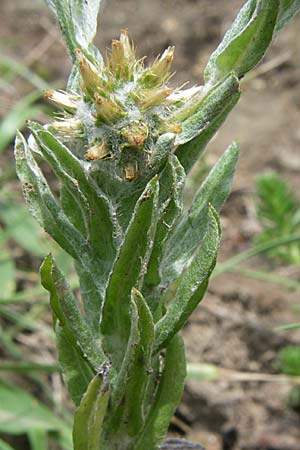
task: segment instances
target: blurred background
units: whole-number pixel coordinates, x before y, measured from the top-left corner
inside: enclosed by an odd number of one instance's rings
[[[232,193],[222,212],[223,239],[217,267],[205,298],[184,329],[189,371],[183,400],[172,422],[170,434],[202,443],[207,450],[232,449],[300,450],[300,272],[300,126],[300,47],[299,32],[300,20],[297,16],[276,38],[263,62],[242,81],[242,98],[193,170],[185,191],[186,207],[209,169],[234,138],[240,143],[240,158]],[[47,296],[39,284],[38,270],[43,257],[51,250],[75,289],[77,284],[69,258],[42,231],[26,211],[15,172],[13,154],[13,141],[17,127],[26,133],[25,119],[34,119],[45,124],[54,112],[43,98],[43,91],[50,88],[63,89],[71,66],[54,19],[41,0],[1,0],[0,31],[0,224],[0,450],[51,450],[72,449],[70,434],[72,406],[63,385],[57,364]],[[141,58],[147,54],[150,61],[168,45],[176,45],[174,86],[190,81],[190,86],[203,83],[202,73],[208,58],[244,2],[217,0],[104,0],[102,6],[96,43],[103,53],[122,28],[127,28]]]

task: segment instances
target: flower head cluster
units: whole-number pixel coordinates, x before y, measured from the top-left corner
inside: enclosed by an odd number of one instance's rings
[[[45,94],[47,98],[62,108],[64,112],[62,116],[51,125],[54,131],[59,132],[64,139],[81,138],[83,143],[81,156],[90,162],[105,160],[111,160],[115,162],[121,177],[129,181],[136,179],[149,166],[158,137],[166,133],[180,133],[182,127],[178,121],[176,112],[183,107],[183,103],[195,95],[199,88],[195,88],[182,91],[178,90],[174,91],[167,85],[171,75],[170,71],[174,53],[174,47],[169,47],[149,66],[145,68],[144,59],[137,59],[133,45],[130,41],[126,31],[122,31],[119,40],[113,40],[111,48],[107,53],[105,65],[97,66],[79,49],[75,50],[80,80],[81,89],[73,93],[68,93],[60,91],[50,91]]]

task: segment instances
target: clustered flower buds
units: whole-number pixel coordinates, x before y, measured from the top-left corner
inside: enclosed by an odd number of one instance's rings
[[[160,135],[167,133],[177,134],[181,132],[181,125],[176,118],[176,112],[179,113],[188,100],[194,103],[199,95],[199,88],[173,91],[167,84],[171,75],[170,71],[174,53],[174,47],[169,47],[149,66],[145,68],[144,59],[136,59],[135,51],[126,31],[122,31],[119,40],[113,40],[111,48],[107,53],[105,66],[99,68],[79,49],[75,50],[78,68],[81,79],[81,92],[72,94],[59,91],[51,91],[46,93],[46,98],[58,105],[64,112],[51,126],[52,130],[60,134],[62,140],[82,139],[82,152],[80,156],[93,164],[97,161],[110,160],[115,164],[117,174],[122,178],[129,181],[138,178],[149,165],[154,152],[156,142]]]

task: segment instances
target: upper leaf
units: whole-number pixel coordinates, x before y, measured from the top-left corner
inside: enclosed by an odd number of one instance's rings
[[[96,56],[99,61],[99,54],[97,54],[96,49],[92,45],[97,29],[97,17],[100,6],[101,0],[46,0],[47,4],[55,14],[61,29],[68,50],[74,63],[75,61],[75,56],[74,49],[79,48],[85,53],[87,53],[91,56]]]
[[[110,277],[106,291],[106,298],[104,304],[102,313],[101,330],[104,336],[103,341],[104,348],[109,354],[114,364],[119,368],[123,359],[130,331],[130,312],[131,304],[130,295],[133,287],[138,287],[142,280],[151,251],[156,224],[158,192],[158,180],[155,176],[148,184],[137,202],[131,221],[129,224],[122,244],[117,255]]]
[[[300,0],[281,0],[280,2],[280,6],[276,24],[275,31],[276,32],[280,31],[287,23],[300,9]]]
[[[101,428],[107,407],[110,393],[105,374],[97,374],[90,383],[86,392],[83,397],[79,406],[75,412],[74,419],[73,436],[74,450],[99,450],[101,437]]]
[[[67,337],[61,325],[57,324],[56,329],[56,345],[59,363],[62,369],[64,380],[72,399],[77,407],[80,403],[81,399],[94,375],[94,372],[80,350],[72,344]]]
[[[208,222],[209,215],[207,214],[210,202],[216,210],[219,211],[230,192],[238,154],[238,149],[237,144],[233,143],[225,152],[217,162],[208,175],[199,189],[194,198],[190,209],[188,213],[180,222],[171,238],[165,247],[163,259],[161,265],[161,273],[163,284],[167,284],[180,275],[183,269],[193,255],[200,243],[204,235]]]
[[[177,332],[181,329],[191,313],[202,299],[206,290],[210,275],[215,265],[220,242],[220,226],[218,217],[216,211],[210,205],[208,214],[209,218],[209,222],[207,226],[207,230],[201,243],[190,265],[180,278],[176,293],[174,298],[168,307],[166,313],[157,323],[155,329],[156,338],[154,352],[157,352],[166,346]]]
[[[41,280],[43,287],[49,291],[50,295],[50,302],[52,310],[55,316],[59,321],[64,331],[66,336],[74,346],[80,348],[85,357],[96,370],[104,362],[105,357],[99,344],[93,337],[91,332],[78,307],[76,299],[61,273],[55,264],[53,259],[49,254],[45,259],[41,268]]]
[[[205,70],[205,78],[207,82],[213,83],[225,76],[231,71],[235,71],[239,78],[243,76],[261,60],[265,53],[271,41],[276,23],[280,2],[279,0],[248,0],[236,18],[232,26],[225,35],[219,47],[214,51],[209,60]]]
[[[219,88],[218,85],[210,91],[215,100],[208,105],[210,112],[207,116],[206,123],[200,131],[198,135],[186,143],[179,145],[176,151],[176,155],[184,168],[186,173],[190,171],[194,164],[205,149],[205,147],[223,123],[239,99],[240,95],[239,88],[226,90],[222,89],[222,85],[230,88],[230,84],[234,88],[234,79],[236,79],[235,74],[230,74],[228,78],[224,79]],[[218,93],[221,94],[217,99]]]
[[[186,367],[184,347],[183,341],[180,335],[176,335],[167,346],[164,362],[164,366],[152,405],[146,418],[145,426],[135,446],[135,450],[157,449],[167,431],[171,418],[174,413],[176,407],[181,399],[186,372]]]

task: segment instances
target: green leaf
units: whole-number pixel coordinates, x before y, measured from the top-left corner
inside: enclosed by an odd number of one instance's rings
[[[59,432],[67,432],[67,427],[63,421],[55,416],[47,407],[41,404],[38,400],[15,385],[8,384],[1,381],[0,384],[0,432],[11,434],[25,434],[32,430],[39,430]]]
[[[136,309],[136,313],[138,317],[137,326],[138,324],[139,342],[135,348],[132,348],[133,362],[128,378],[125,394],[125,401],[127,413],[128,427],[128,435],[133,436],[139,433],[144,423],[144,413],[143,402],[149,377],[151,370],[151,355],[154,337],[154,325],[152,315],[146,302],[139,290],[133,289],[131,295],[132,303]]]
[[[188,269],[180,277],[174,298],[168,307],[166,313],[157,323],[155,329],[156,338],[154,352],[157,352],[166,346],[170,340],[183,326],[190,315],[202,299],[206,290],[209,278],[215,265],[220,241],[220,227],[216,211],[210,205],[208,227],[201,244],[194,257]]]
[[[182,130],[176,137],[175,143],[178,145],[184,144],[194,139],[208,127],[213,119],[221,113],[228,104],[238,100],[240,94],[239,89],[239,82],[236,76],[236,74],[230,71],[230,74],[226,73],[226,78],[212,87],[210,86],[206,87],[207,91],[199,100],[193,100],[183,107],[177,112],[174,113],[172,120],[182,122]]]
[[[70,194],[68,198],[73,197],[72,204],[76,212],[73,211],[73,215],[78,215],[76,222],[80,222],[81,216],[87,222],[86,225],[89,229],[90,239],[99,256],[103,262],[98,261],[102,266],[102,272],[109,272],[116,253],[113,236],[116,231],[113,227],[113,213],[111,205],[94,181],[86,174],[81,162],[72,152],[49,132],[38,124],[32,123],[30,127],[39,146],[41,153]],[[69,205],[68,213],[72,210]],[[106,235],[106,239],[102,238]]]
[[[47,4],[52,10],[56,16],[58,21],[68,50],[73,61],[75,63],[74,49],[79,48],[91,56],[95,56],[97,54],[95,49],[92,45],[97,29],[97,17],[100,6],[101,0],[91,0],[87,1],[77,0],[46,0]],[[99,55],[96,56],[99,60]]]
[[[231,190],[232,181],[238,156],[238,146],[234,142],[224,153],[212,169],[206,178],[193,199],[191,207],[187,215],[181,221],[165,248],[164,255],[161,265],[161,276],[163,284],[167,284],[180,275],[183,269],[194,253],[202,239],[206,229],[208,221],[208,211],[210,203],[218,211],[220,210]]]
[[[105,273],[103,273],[103,268],[105,264],[97,255],[87,240],[75,227],[69,220],[53,195],[44,176],[32,155],[31,151],[22,135],[19,132],[16,139],[15,151],[17,172],[23,187],[24,195],[29,207],[29,210],[39,223],[53,238],[60,246],[76,260],[78,260],[85,274],[89,279],[91,288],[95,292],[92,298],[93,302],[86,305],[86,312],[89,314],[88,319],[92,327],[98,331],[98,324],[101,304],[104,288],[103,277],[105,280]]]
[[[232,71],[236,72],[239,78],[243,77],[247,72],[257,65],[264,55],[272,39],[280,4],[280,0],[249,0],[241,10],[230,29],[225,35],[219,47],[214,51],[209,60],[204,73],[206,82],[214,83]]]
[[[144,413],[143,402],[145,395],[147,385],[151,371],[151,357],[154,334],[154,325],[152,315],[146,302],[142,295],[137,289],[133,288],[131,294],[131,330],[126,351],[113,394],[112,400],[116,413],[116,417],[115,421],[120,422],[120,410],[124,410],[122,419],[126,424],[128,436],[134,436],[139,433],[144,423]],[[113,425],[109,426],[109,432],[112,432]]]
[[[175,335],[167,347],[164,362],[164,368],[158,386],[153,403],[147,416],[145,426],[135,446],[135,450],[141,450],[158,448],[166,433],[171,419],[177,406],[180,401],[182,395],[184,382],[186,374],[186,368],[184,346],[182,339],[179,335]]]
[[[61,247],[75,259],[80,257],[79,251],[83,244],[84,240],[72,224],[68,220],[57,203],[50,189],[46,180],[33,157],[29,148],[25,140],[19,132],[16,139],[15,151],[17,172],[22,184],[24,195],[29,207],[29,210],[43,228],[58,242]]]
[[[225,97],[220,97],[222,101],[219,105],[216,105],[216,109],[213,111],[209,121],[195,138],[184,144],[178,146],[176,153],[177,157],[187,173],[188,173],[203,151],[208,143],[223,123],[239,99],[241,93],[237,90],[235,94],[232,93],[231,97],[223,102]],[[230,77],[223,82],[230,81]],[[226,89],[223,93],[226,94]]]
[[[63,276],[56,266],[50,254],[45,259],[41,268],[41,281],[44,288],[50,292],[50,302],[52,310],[55,316],[59,321],[67,338],[74,347],[79,347],[84,356],[95,369],[99,368],[102,365],[106,358],[100,346],[92,334],[81,314],[75,297],[72,291],[65,281]]]
[[[166,241],[176,225],[183,210],[182,199],[182,192],[185,180],[185,173],[183,168],[175,155],[170,155],[166,166],[159,179],[160,187],[158,221],[151,256],[148,265],[147,272],[144,279],[144,291],[146,288],[147,296],[150,294],[151,288],[159,284],[160,280],[159,268],[162,256],[163,249]],[[155,298],[149,301],[149,306],[153,312],[156,306]]]
[[[110,356],[115,366],[120,367],[126,348],[130,330],[130,307],[131,303],[130,299],[131,289],[138,286],[142,281],[146,264],[149,258],[155,231],[157,210],[158,192],[159,187],[157,177],[155,177],[149,182],[137,203],[130,223],[127,230],[112,270],[106,291],[106,299],[104,303],[102,314],[101,329],[104,336],[104,349]]]
[[[105,375],[97,374],[90,383],[86,392],[83,397],[79,406],[75,412],[74,419],[73,436],[74,450],[100,450],[101,432],[102,424],[106,411],[110,394]]]
[[[58,355],[58,359],[63,372],[65,382],[71,397],[76,406],[79,405],[83,395],[86,391],[89,384],[94,375],[94,373],[79,349],[77,348],[68,340],[62,327],[58,324],[56,327],[56,344]]]
[[[300,9],[300,0],[280,0],[280,6],[276,24],[275,31],[276,32],[280,31],[291,19]]]

